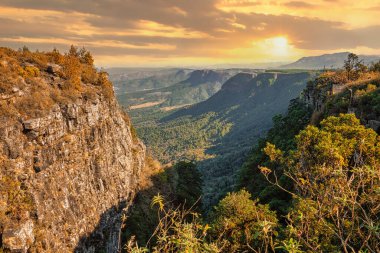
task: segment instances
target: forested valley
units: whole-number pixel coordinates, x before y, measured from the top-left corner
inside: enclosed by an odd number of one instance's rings
[[[356,55],[350,54],[343,69],[306,72],[298,71],[265,72],[256,75],[240,73],[226,82],[217,93],[203,102],[164,115],[158,121],[158,127],[151,124],[142,124],[137,131],[152,149],[152,155],[166,165],[152,159],[144,190],[138,195],[135,205],[124,225],[127,251],[137,252],[294,252],[378,252],[379,231],[380,141],[380,79],[379,62],[368,67],[360,63]]]

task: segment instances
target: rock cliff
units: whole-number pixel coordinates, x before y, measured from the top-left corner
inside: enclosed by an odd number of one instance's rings
[[[116,252],[118,248],[120,226],[122,213],[130,204],[135,194],[141,169],[144,165],[145,147],[134,135],[129,119],[119,107],[113,95],[109,95],[101,84],[85,82],[82,75],[79,90],[62,88],[73,80],[44,64],[33,62],[23,66],[21,58],[6,53],[1,56],[0,123],[0,178],[1,182],[0,211],[0,247],[11,252],[95,252],[101,250],[105,252]],[[14,73],[15,69],[27,71],[31,68],[39,70],[37,74],[29,75]],[[94,71],[94,81],[104,77]]]
[[[311,121],[314,125],[327,116],[328,115],[339,115],[339,113],[351,113],[356,115],[356,117],[360,119],[362,124],[380,133],[380,110],[379,106],[380,96],[380,74],[375,72],[362,73],[356,80],[346,80],[346,75],[342,72],[334,72],[331,71],[322,73],[319,77],[312,81],[309,81],[306,88],[303,92],[303,101],[313,109],[313,113]]]

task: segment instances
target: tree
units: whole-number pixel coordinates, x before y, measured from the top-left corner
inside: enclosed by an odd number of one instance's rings
[[[77,48],[73,45],[72,44],[69,50],[68,55],[74,57],[78,57],[79,55]]]
[[[178,182],[176,188],[176,194],[177,202],[184,205],[187,208],[189,208],[195,204],[198,207],[202,206],[199,200],[202,194],[202,184],[201,175],[197,169],[195,164],[191,162],[182,161],[177,163],[174,167],[178,174]]]
[[[278,115],[273,118],[273,126],[268,132],[266,138],[259,141],[256,147],[254,147],[246,162],[243,166],[240,172],[240,181],[239,188],[246,188],[253,196],[253,198],[259,198],[261,204],[269,204],[270,208],[281,215],[286,215],[291,201],[291,195],[272,185],[266,181],[264,176],[260,172],[258,166],[269,166],[274,169],[279,177],[279,180],[282,186],[291,189],[292,185],[290,179],[282,175],[282,170],[280,166],[277,169],[276,164],[272,163],[264,151],[267,142],[273,143],[278,148],[282,150],[285,154],[296,148],[296,144],[295,137],[300,131],[304,129],[309,122],[311,115],[311,109],[306,106],[301,100],[297,99],[291,101],[286,115]]]
[[[81,63],[86,64],[92,67],[94,63],[94,59],[91,53],[83,47],[79,50],[78,54],[80,58]]]
[[[286,169],[285,173],[294,183],[296,189],[292,193],[294,201],[293,207],[288,216],[288,235],[301,244],[304,249],[316,252],[330,252],[334,251],[353,252],[365,251],[372,252],[379,252],[380,248],[378,243],[380,236],[380,195],[378,191],[380,187],[380,137],[371,129],[365,128],[353,114],[342,114],[338,117],[329,117],[321,122],[321,129],[310,125],[297,136],[297,149],[292,155],[285,157],[272,145],[268,145],[265,150],[272,160],[280,162]],[[263,166],[262,171],[267,177],[272,171]],[[275,179],[274,184],[281,187]]]
[[[245,251],[265,252],[274,251],[274,238],[277,234],[276,228],[278,226],[275,212],[269,210],[268,205],[264,205],[258,204],[258,200],[251,200],[251,195],[246,190],[242,190],[235,193],[230,193],[223,199],[219,203],[215,208],[211,216],[212,220],[211,228],[214,238],[218,245],[223,245],[224,252],[247,252]]]
[[[360,71],[364,71],[366,70],[366,66],[362,64],[362,61],[360,61],[358,56],[356,54],[352,53],[351,52],[348,56],[347,60],[344,61],[344,68],[346,72],[348,81],[349,80],[352,80],[357,78]]]
[[[24,45],[22,49],[22,52],[27,53],[25,52],[30,52],[29,48],[28,47]]]
[[[372,63],[371,68],[370,66],[370,70],[376,72],[380,72],[380,61],[379,61],[375,63]]]

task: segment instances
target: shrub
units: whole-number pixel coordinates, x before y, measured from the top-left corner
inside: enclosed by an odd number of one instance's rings
[[[114,92],[112,83],[109,81],[108,77],[108,73],[102,71],[98,74],[98,78],[97,83],[102,89],[103,93],[107,99],[110,99],[114,97]]]
[[[31,197],[21,186],[20,182],[8,176],[3,176],[0,180],[0,223],[0,227],[6,219],[20,219],[24,212],[29,211],[33,208],[33,202]]]
[[[80,91],[81,89],[81,65],[79,60],[77,57],[70,55],[65,55],[64,59],[63,68],[63,74],[67,81],[65,84],[65,88],[68,89],[75,89]]]
[[[321,128],[309,126],[297,136],[297,149],[293,154],[287,157],[273,155],[278,153],[273,145],[266,148],[266,153],[287,168],[285,174],[294,182],[295,190],[292,194],[294,199],[294,205],[288,217],[288,232],[291,237],[301,244],[303,249],[314,252],[318,251],[327,252],[335,251],[358,252],[367,250],[371,252],[380,252],[378,241],[380,221],[379,201],[380,177],[380,137],[371,129],[365,128],[353,114],[342,114],[338,117],[329,117],[321,122]],[[262,168],[263,173],[268,176],[272,170]],[[275,180],[274,184],[281,187]]]
[[[37,67],[31,66],[26,66],[24,69],[24,77],[38,77],[40,75],[40,71]]]
[[[223,245],[225,252],[238,252],[251,251],[254,249],[259,252],[263,252],[274,251],[274,238],[277,234],[276,228],[278,226],[275,212],[269,210],[268,205],[264,205],[258,204],[258,200],[250,200],[251,196],[246,190],[242,190],[235,193],[230,193],[223,199],[219,203],[215,208],[212,215],[212,232],[214,239],[218,241],[218,244]]]

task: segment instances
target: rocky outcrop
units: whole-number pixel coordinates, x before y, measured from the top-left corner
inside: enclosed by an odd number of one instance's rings
[[[25,203],[17,203],[17,215],[4,218],[0,224],[0,246],[12,252],[93,252],[101,250],[105,252],[116,252],[119,246],[120,218],[123,212],[130,204],[135,194],[141,170],[144,165],[145,153],[145,146],[132,134],[129,120],[119,107],[114,97],[107,99],[97,87],[88,87],[94,91],[91,97],[79,96],[73,100],[54,104],[38,116],[7,113],[0,112],[0,180],[11,180],[17,194],[23,194]],[[28,92],[17,91],[17,98],[4,96],[5,104],[17,103],[17,99],[29,98]],[[11,203],[11,194],[0,196],[0,204]],[[9,206],[1,206],[0,211],[8,208]],[[44,80],[49,83],[49,75]],[[33,97],[37,104],[38,97]]]

